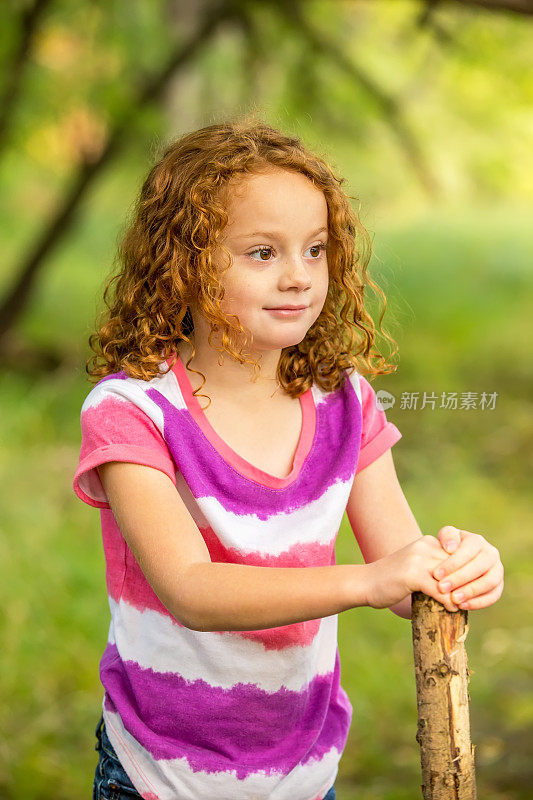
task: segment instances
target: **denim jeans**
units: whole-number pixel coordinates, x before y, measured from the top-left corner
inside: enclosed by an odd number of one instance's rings
[[[99,753],[99,760],[95,772],[92,800],[142,800],[141,796],[134,787],[122,766],[107,735],[102,714],[95,731],[97,742],[95,748]],[[336,800],[335,789],[333,785],[322,800]]]
[[[142,796],[135,789],[117,756],[107,736],[102,714],[98,723],[95,733],[97,740],[95,750],[99,751],[99,761],[96,767],[93,788],[92,800],[142,800]]]

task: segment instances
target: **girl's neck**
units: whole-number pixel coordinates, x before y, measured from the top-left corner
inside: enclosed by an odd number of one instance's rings
[[[232,397],[242,403],[259,403],[278,398],[286,393],[280,387],[276,376],[277,366],[281,351],[266,351],[262,353],[261,364],[261,371],[255,381],[253,381],[253,367],[249,364],[241,364],[228,353],[224,352],[222,367],[218,362],[219,352],[207,344],[204,348],[195,343],[196,353],[187,368],[187,362],[192,354],[192,347],[186,342],[181,342],[178,349],[181,360],[187,371],[187,375],[194,390],[201,385],[202,378],[190,369],[192,368],[203,373],[206,378],[203,391],[218,393],[222,396]]]

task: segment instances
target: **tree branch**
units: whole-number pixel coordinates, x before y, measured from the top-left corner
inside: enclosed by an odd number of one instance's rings
[[[13,53],[11,63],[5,70],[5,82],[3,95],[0,99],[0,151],[4,148],[8,137],[9,123],[13,118],[13,112],[21,92],[23,74],[30,57],[32,44],[40,22],[51,0],[35,0],[32,6],[25,10],[21,16],[21,33],[18,46]]]
[[[302,13],[299,3],[286,4],[282,1],[279,6],[288,21],[292,24],[299,34],[303,34],[309,45],[310,51],[323,53],[365,91],[372,99],[393,130],[405,153],[426,192],[433,198],[439,195],[439,187],[426,161],[422,151],[414,135],[409,129],[397,101],[364,72],[358,65],[336,46],[334,42],[327,39],[313,28]]]
[[[487,11],[508,12],[524,15],[533,15],[533,4],[532,0],[445,0],[449,3],[458,3],[462,5],[478,7]]]
[[[425,4],[421,10],[414,24],[420,29],[426,29],[434,36],[438,43],[447,46],[456,44],[456,42],[446,29],[437,21],[435,13],[441,1],[442,0],[425,0]]]
[[[232,3],[221,3],[209,11],[199,29],[187,42],[172,53],[160,72],[148,79],[144,79],[139,88],[137,99],[116,123],[100,153],[94,160],[84,162],[80,167],[69,189],[57,208],[55,215],[28,255],[0,307],[0,351],[5,344],[5,334],[12,327],[27,303],[37,274],[44,261],[58,244],[60,239],[74,222],[82,200],[96,177],[113,157],[123,148],[135,128],[135,117],[141,108],[160,99],[169,81],[176,71],[192,60],[198,51],[213,35],[220,25],[234,13]]]

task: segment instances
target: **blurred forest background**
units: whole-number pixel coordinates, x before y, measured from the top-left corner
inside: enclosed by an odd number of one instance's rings
[[[90,387],[85,374],[89,338],[113,264],[116,243],[143,178],[165,142],[195,128],[255,111],[261,119],[299,136],[346,177],[345,187],[374,241],[370,273],[389,299],[383,325],[399,344],[398,371],[373,383],[398,398],[387,414],[404,435],[392,451],[401,483],[423,531],[435,534],[444,523],[479,532],[500,548],[507,572],[503,598],[490,609],[470,613],[469,657],[472,739],[476,747],[478,794],[485,800],[531,798],[533,735],[530,490],[533,439],[531,366],[533,157],[532,4],[527,0],[430,1],[412,0],[107,0],[33,0],[2,3],[0,33],[0,235],[4,254],[0,269],[1,452],[0,557],[1,578],[0,795],[5,800],[80,800],[90,796],[96,760],[94,732],[103,697],[97,668],[110,625],[98,512],[79,502],[71,487],[80,447],[79,413]],[[410,800],[421,795],[410,623],[386,611],[357,609],[339,616],[342,678],[356,711],[336,786],[339,800]],[[407,408],[399,400],[403,393],[497,393],[494,407]],[[361,558],[345,516],[338,540],[338,561],[347,563]]]

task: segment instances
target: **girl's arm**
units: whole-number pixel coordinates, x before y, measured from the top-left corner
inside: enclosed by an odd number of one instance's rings
[[[390,448],[355,476],[346,511],[352,529],[366,563],[374,562],[384,557],[423,536],[398,480],[393,460],[392,451]],[[411,617],[411,595],[390,608],[397,615],[407,619]]]
[[[449,599],[440,592],[431,573],[442,561],[443,551],[435,536],[423,536],[392,554],[369,564],[290,568],[279,568],[212,562],[201,533],[168,475],[158,469],[129,462],[112,461],[98,466],[98,472],[111,508],[124,537],[146,578],[163,604],[181,624],[198,631],[233,630],[257,630],[322,618],[357,606],[390,607],[402,600],[413,591],[419,589],[449,606]]]
[[[276,568],[212,562],[202,535],[170,478],[158,469],[133,463],[114,461],[98,465],[98,472],[112,511],[126,541],[151,587],[168,610],[180,623],[194,630],[256,630],[321,618],[367,603],[366,594],[371,578],[366,565],[340,565],[320,567]]]
[[[384,579],[394,580],[394,571],[397,567],[397,558],[392,555],[410,543],[425,539],[405,497],[396,474],[391,449],[389,449],[355,476],[346,511],[354,534],[367,564],[375,564]],[[430,570],[436,586],[446,598],[445,605],[450,611],[465,606],[453,591],[461,587],[470,608],[481,608],[492,604],[500,597],[503,590],[503,569],[497,549],[488,543],[482,536],[447,525],[438,531],[437,539],[441,547],[441,560]],[[389,606],[394,613],[405,618],[411,618],[411,598],[410,594],[402,600]],[[435,597],[433,591],[423,590]]]

